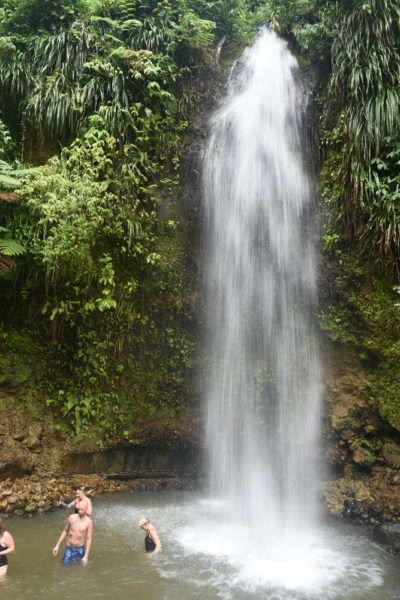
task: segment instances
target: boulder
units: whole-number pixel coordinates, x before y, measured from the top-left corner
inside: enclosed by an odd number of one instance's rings
[[[40,440],[37,436],[33,434],[29,434],[23,441],[24,445],[25,443],[29,449],[34,450],[40,447]]]
[[[30,502],[29,504],[25,506],[25,512],[29,513],[33,513],[37,511],[38,506],[36,502]]]
[[[383,524],[375,526],[373,530],[374,539],[379,543],[384,545],[389,550],[392,555],[396,556],[400,556],[400,523],[383,523]]]
[[[396,468],[400,468],[400,449],[399,445],[393,442],[388,442],[383,445],[382,454],[385,459],[389,464]]]

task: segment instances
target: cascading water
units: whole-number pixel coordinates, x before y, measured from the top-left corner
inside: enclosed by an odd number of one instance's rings
[[[204,245],[206,296],[206,350],[209,364],[206,387],[207,409],[207,445],[209,453],[210,496],[192,507],[189,523],[176,534],[188,557],[196,556],[196,567],[189,566],[186,575],[200,587],[207,576],[212,589],[226,600],[267,598],[271,600],[364,600],[379,597],[384,571],[380,562],[358,548],[372,545],[356,541],[318,518],[318,503],[320,416],[320,371],[313,325],[316,289],[313,240],[315,236],[309,177],[307,173],[301,115],[304,95],[296,86],[298,64],[283,41],[272,32],[265,32],[233,68],[227,95],[211,119],[209,141],[204,151],[202,175],[204,206]],[[392,588],[385,597],[392,599]]]
[[[316,514],[319,425],[319,366],[310,316],[315,294],[315,274],[310,213],[310,189],[301,154],[295,78],[297,63],[284,42],[271,32],[266,32],[244,55],[232,72],[227,96],[212,118],[210,138],[205,152],[203,170],[206,260],[208,344],[210,363],[207,391],[207,441],[210,459],[211,492],[228,502],[232,522],[246,523],[252,530],[256,525],[259,539],[276,538],[294,530],[311,528]]]

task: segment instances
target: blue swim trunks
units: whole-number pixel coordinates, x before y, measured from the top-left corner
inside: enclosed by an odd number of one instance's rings
[[[79,547],[72,547],[67,544],[62,561],[63,564],[66,565],[70,564],[72,562],[77,562],[81,561],[84,555],[84,551],[85,549],[83,545]]]

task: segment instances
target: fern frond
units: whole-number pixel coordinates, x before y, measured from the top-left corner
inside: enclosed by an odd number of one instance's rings
[[[15,267],[16,265],[15,261],[12,258],[4,256],[0,253],[0,277],[4,277],[8,271],[11,267]]]
[[[0,238],[0,254],[4,256],[11,257],[21,255],[25,253],[25,248],[20,243],[13,239],[4,238]]]
[[[38,171],[38,167],[16,169],[12,168],[6,161],[0,160],[0,188],[4,188],[7,190],[13,190],[17,188],[21,185],[20,178],[28,174],[34,173]]]
[[[20,183],[18,179],[19,178],[11,177],[8,175],[4,175],[0,172],[0,186],[5,188],[8,189],[15,189],[19,187]]]
[[[111,29],[119,29],[121,28],[121,24],[115,20],[112,19],[107,17],[96,16],[92,15],[91,17],[91,21],[94,22],[98,22],[103,23],[110,26]]]

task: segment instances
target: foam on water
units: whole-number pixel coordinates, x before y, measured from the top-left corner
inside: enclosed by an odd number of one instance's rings
[[[193,516],[189,524],[180,528],[176,533],[176,539],[187,554],[208,556],[225,574],[225,587],[232,591],[237,587],[250,593],[268,592],[275,596],[267,596],[287,600],[294,597],[340,599],[342,593],[348,594],[349,598],[363,590],[367,591],[382,585],[384,570],[375,548],[368,548],[368,541],[360,536],[355,536],[353,530],[347,535],[336,531],[334,527],[325,526],[320,528],[317,534],[306,531],[287,532],[279,539],[260,539],[257,529],[249,529],[246,523],[233,525],[223,521],[224,508],[219,503],[202,503],[189,511]],[[217,589],[221,584],[218,577],[214,584]]]

